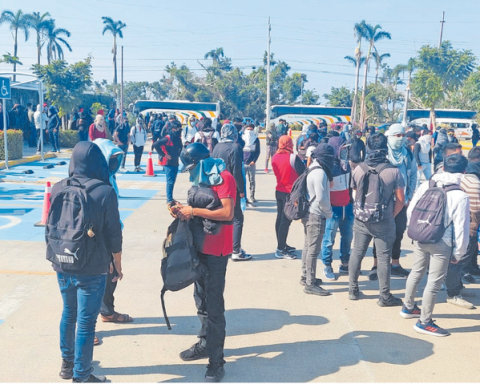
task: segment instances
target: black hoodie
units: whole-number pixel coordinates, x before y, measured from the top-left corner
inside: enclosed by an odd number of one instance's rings
[[[94,189],[89,193],[93,207],[92,211],[95,215],[92,219],[95,235],[92,239],[94,246],[88,262],[82,270],[75,272],[80,274],[95,275],[107,273],[109,264],[112,259],[112,253],[119,253],[122,249],[122,236],[117,197],[116,193],[109,181],[109,170],[104,156],[98,146],[90,142],[84,141],[80,141],[75,147],[73,151],[69,167],[69,176],[78,179],[82,184],[91,178],[105,182]],[[53,186],[50,201],[53,201],[55,197],[60,191],[62,183],[58,183]],[[54,269],[59,272],[63,272],[58,265],[53,264]]]

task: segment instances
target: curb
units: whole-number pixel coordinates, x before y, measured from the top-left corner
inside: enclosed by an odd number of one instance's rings
[[[38,161],[42,160],[41,159],[41,155],[33,155],[35,156],[31,156],[16,160],[9,161],[9,167],[17,166],[18,165],[30,163]],[[57,157],[56,155],[52,153],[47,153],[49,154],[44,154],[44,159],[48,159]],[[5,169],[5,161],[1,161],[0,164],[0,169]]]

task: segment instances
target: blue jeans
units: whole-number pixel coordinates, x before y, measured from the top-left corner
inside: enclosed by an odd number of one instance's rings
[[[63,309],[62,318],[60,324],[60,346],[62,357],[67,361],[74,362],[74,378],[83,381],[87,379],[93,370],[92,363],[94,338],[96,321],[100,310],[105,289],[107,275],[86,275],[57,272],[57,277],[63,301]]]
[[[173,201],[173,193],[174,185],[176,181],[178,171],[178,167],[165,165],[167,166],[164,167],[166,174],[166,179],[167,185],[166,187],[167,203]]]
[[[58,151],[60,150],[59,139],[59,132],[57,128],[57,132],[53,132],[53,130],[49,130],[50,141],[52,145],[52,150],[54,151]]]
[[[79,139],[79,141],[88,141],[88,131],[78,131]]]
[[[332,206],[333,215],[332,218],[326,220],[326,226],[321,248],[322,261],[326,266],[330,266],[332,262],[333,250],[337,229],[340,229],[341,238],[340,249],[340,259],[343,264],[348,264],[350,258],[352,239],[353,241],[353,226],[354,222],[353,205],[351,204],[344,207],[340,207]]]

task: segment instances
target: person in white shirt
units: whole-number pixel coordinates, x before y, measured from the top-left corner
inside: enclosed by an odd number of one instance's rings
[[[37,140],[37,154],[41,154],[41,134],[44,134],[47,120],[47,116],[45,112],[43,112],[40,104],[38,104],[36,110],[34,114],[34,122],[36,130]]]
[[[196,128],[197,122],[197,118],[193,115],[189,117],[188,123],[187,125],[182,131],[181,137],[183,146],[185,147],[194,142],[194,140],[195,136],[198,131],[197,126]]]
[[[146,141],[147,138],[146,131],[143,120],[141,118],[137,118],[136,123],[131,129],[130,134],[130,141],[132,142],[135,156],[134,161],[135,168],[134,172],[141,172],[144,170],[140,166],[141,159]]]

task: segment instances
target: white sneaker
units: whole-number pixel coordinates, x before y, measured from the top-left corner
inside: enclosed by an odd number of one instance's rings
[[[459,296],[449,297],[447,295],[447,300],[446,298],[447,303],[458,306],[462,308],[469,309],[473,309],[475,308],[473,304],[467,301],[460,295],[457,295]]]
[[[232,253],[231,258],[232,260],[237,261],[243,261],[248,260],[252,258],[252,255],[250,254],[244,253],[246,252],[242,250],[240,253]]]

